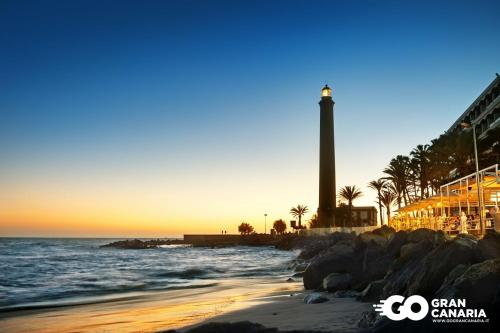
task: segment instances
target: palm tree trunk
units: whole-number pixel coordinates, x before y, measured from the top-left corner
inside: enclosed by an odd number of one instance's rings
[[[382,208],[382,204],[380,200],[380,195],[381,195],[379,192],[379,197],[378,202],[379,208],[380,224],[382,227],[383,223],[383,217]]]
[[[353,228],[352,227],[352,201],[349,201],[349,227]]]
[[[301,228],[301,215],[298,216],[299,222],[298,220],[299,224],[298,222],[299,228],[300,230]]]

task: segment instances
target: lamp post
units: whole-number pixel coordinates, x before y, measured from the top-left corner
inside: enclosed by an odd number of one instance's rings
[[[474,147],[475,162],[476,174],[476,181],[478,197],[479,220],[480,222],[480,231],[481,235],[484,235],[485,228],[483,224],[481,193],[480,195],[481,190],[479,170],[478,160],[477,143],[475,127],[476,124],[473,122],[470,123],[462,122],[461,125],[462,128],[470,128],[472,127]]]
[[[268,213],[264,214],[265,222],[265,227],[264,234],[268,233],[267,232],[267,214]]]

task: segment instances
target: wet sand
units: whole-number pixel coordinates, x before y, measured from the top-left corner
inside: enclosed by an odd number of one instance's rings
[[[42,333],[55,332],[154,332],[167,329],[185,327],[224,313],[254,306],[266,302],[266,296],[280,294],[288,294],[302,289],[302,283],[279,283],[262,280],[238,280],[224,281],[215,286],[205,288],[165,291],[140,295],[131,293],[122,299],[92,304],[17,311],[0,313],[0,331],[17,333],[24,332],[38,332]]]
[[[213,322],[229,322],[248,321],[262,324],[267,327],[273,327],[282,330],[311,330],[329,332],[355,332],[359,331],[357,324],[363,312],[368,311],[372,309],[372,304],[359,302],[352,298],[335,298],[331,297],[329,302],[314,304],[304,304],[303,299],[308,292],[301,292],[293,295],[274,295],[264,298],[262,303],[242,309],[225,313],[209,319],[202,323]],[[187,330],[189,327],[180,330],[181,332]]]
[[[356,330],[356,323],[362,312],[368,310],[372,305],[357,302],[352,299],[332,299],[327,303],[304,305],[303,300],[305,294],[301,282],[285,283],[260,280],[233,280],[223,282],[215,286],[197,289],[168,291],[144,295],[131,295],[122,299],[102,303],[0,313],[0,331],[17,333],[24,332],[156,332],[171,329],[177,329],[184,331],[188,328],[210,321],[223,322],[235,322],[245,320],[257,322],[269,327],[277,327],[284,330],[297,329],[313,329],[317,330],[351,332]]]

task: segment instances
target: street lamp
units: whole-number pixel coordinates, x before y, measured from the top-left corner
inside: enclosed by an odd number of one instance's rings
[[[265,222],[265,227],[264,234],[268,233],[267,232],[267,214],[268,213],[264,214]]]
[[[478,198],[479,217],[480,223],[480,231],[481,235],[484,235],[484,232],[485,228],[483,224],[482,210],[481,193],[480,195],[481,188],[479,174],[478,156],[477,147],[477,143],[475,127],[476,124],[473,122],[469,123],[465,122],[461,122],[461,127],[465,129],[467,128],[471,128],[472,127],[473,134],[474,150],[475,159],[476,175],[476,179]]]

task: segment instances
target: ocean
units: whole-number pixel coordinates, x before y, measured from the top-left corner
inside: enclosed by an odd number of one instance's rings
[[[180,245],[165,246],[161,248],[141,250],[128,250],[99,247],[118,239],[34,238],[0,238],[0,312],[28,309],[106,302],[132,296],[173,289],[203,288],[213,286],[226,279],[248,279],[250,284],[252,279],[268,279],[282,282],[291,274],[287,269],[288,265],[295,257],[295,252],[276,250],[271,247],[245,247],[205,248]]]

